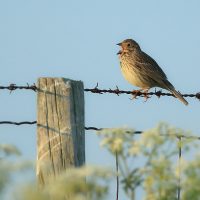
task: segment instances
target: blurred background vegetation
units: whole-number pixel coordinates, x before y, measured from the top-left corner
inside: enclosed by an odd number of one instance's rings
[[[180,190],[181,200],[198,200],[200,195],[200,170],[199,139],[186,131],[171,127],[165,123],[161,123],[157,127],[139,134],[134,134],[134,130],[126,128],[110,129],[106,129],[96,132],[101,138],[101,144],[102,148],[106,148],[113,156],[117,156],[119,170],[117,173],[116,169],[109,169],[102,166],[84,166],[80,168],[72,168],[63,173],[55,179],[49,180],[49,183],[43,187],[39,187],[34,180],[30,180],[23,184],[18,185],[12,188],[10,186],[16,173],[22,177],[26,170],[34,169],[34,163],[30,161],[24,161],[20,160],[20,152],[14,145],[0,144],[0,198],[4,199],[5,190],[10,192],[10,198],[17,200],[45,200],[53,199],[60,200],[66,199],[81,200],[85,199],[94,200],[99,200],[108,199],[108,192],[116,193],[117,188],[111,192],[110,182],[116,179],[117,175],[119,179],[119,186],[127,196],[127,199],[133,200],[138,198],[136,194],[138,189],[143,190],[143,200],[173,200],[178,199],[178,193]]]

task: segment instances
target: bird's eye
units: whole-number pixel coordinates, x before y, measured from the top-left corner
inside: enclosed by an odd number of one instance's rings
[[[127,45],[129,48],[131,46],[129,42]]]

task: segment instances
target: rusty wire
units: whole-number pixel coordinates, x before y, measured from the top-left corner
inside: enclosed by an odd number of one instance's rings
[[[18,85],[11,83],[13,84],[11,84],[7,86],[0,86],[1,91],[2,90],[6,90],[4,89],[10,90],[11,93],[13,91],[19,89],[21,90],[22,89],[31,90],[36,92],[37,90],[37,88],[35,84],[29,85],[28,82],[26,86],[16,86]]]
[[[124,90],[120,90],[116,85],[116,88],[114,89],[99,89],[98,86],[98,82],[97,85],[93,88],[85,88],[84,90],[85,92],[89,92],[98,94],[102,94],[106,93],[115,94],[119,96],[121,94],[129,94],[134,96],[135,97],[147,97],[149,98],[154,95],[155,96],[159,97],[158,98],[162,96],[173,96],[174,98],[174,95],[170,93],[166,93],[161,91],[162,90],[151,92],[147,92],[149,93],[139,91],[137,90],[130,91]],[[0,86],[0,90],[4,90],[6,89],[11,91],[9,92],[11,92],[18,89],[23,90],[21,89],[31,90],[35,92],[39,89],[37,87],[34,82],[34,84],[30,85],[29,86],[28,82],[26,86],[18,86],[15,84],[11,84],[7,86]],[[182,94],[183,97],[187,97],[196,98],[200,100],[200,92],[196,92],[198,93],[190,94]]]
[[[139,97],[137,96],[143,97],[147,97],[149,98],[154,95],[158,97],[158,98],[162,96],[174,96],[173,94],[169,93],[162,92],[162,90],[156,91],[156,88],[154,92],[147,92],[149,93],[139,91],[139,90],[128,91],[126,90],[120,90],[117,85],[116,88],[117,89],[99,89],[98,86],[98,82],[97,85],[93,88],[85,88],[84,91],[87,92],[95,93],[100,94],[108,93],[115,94],[119,96],[121,94],[130,94],[134,96],[135,97]],[[194,98],[194,97],[200,100],[200,92],[198,92],[194,94],[182,94],[183,97],[189,97]]]
[[[121,94],[130,94],[134,96],[135,97],[146,97],[150,98],[150,96],[157,96],[158,98],[162,96],[174,96],[173,94],[169,93],[165,93],[160,90],[159,91],[149,92],[148,93],[135,90],[131,91],[121,90],[116,86],[116,89],[99,89],[98,86],[98,82],[97,85],[93,88],[85,88],[84,91],[98,94],[102,94],[106,93],[115,94],[119,96]],[[37,87],[35,84],[31,85],[27,84],[26,86],[18,86],[15,84],[11,84],[7,86],[0,86],[0,90],[6,89],[11,91],[9,92],[11,92],[18,89],[22,89],[31,90],[35,92],[39,89]],[[179,149],[179,154],[178,158],[179,160],[179,176],[178,183],[177,196],[178,200],[180,199],[181,189],[181,158],[182,154],[181,143]],[[0,121],[0,124],[22,125],[26,125],[24,124],[30,125],[37,124],[37,121],[24,121],[20,122],[6,121]],[[180,144],[182,138],[191,139],[195,139],[200,140],[200,137],[196,136],[176,135],[179,140]],[[200,92],[195,93],[197,94],[182,94],[183,97],[187,97],[196,98],[200,101]],[[107,128],[87,127],[85,127],[85,130],[89,130],[100,131],[104,129],[109,129]],[[116,199],[118,199],[119,187],[119,178],[117,174],[117,194]],[[127,133],[132,134],[141,134],[144,132],[142,131],[132,131],[134,132],[127,131]],[[118,158],[116,153],[116,167],[118,173]]]

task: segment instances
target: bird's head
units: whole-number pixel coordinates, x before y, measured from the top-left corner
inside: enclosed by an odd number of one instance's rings
[[[121,54],[127,52],[138,50],[140,50],[140,47],[138,43],[132,39],[127,39],[123,41],[122,42],[117,44],[118,45],[122,48],[121,49],[117,54]]]

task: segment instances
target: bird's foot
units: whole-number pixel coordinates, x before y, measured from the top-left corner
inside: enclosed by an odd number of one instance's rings
[[[137,99],[137,95],[138,96],[142,93],[140,92],[144,90],[142,89],[138,89],[140,90],[133,90],[132,93],[132,97],[130,98],[131,100],[136,99]]]
[[[148,94],[149,89],[147,89],[143,91],[144,95],[144,100],[145,98],[144,102],[148,102],[147,101],[150,97]]]

